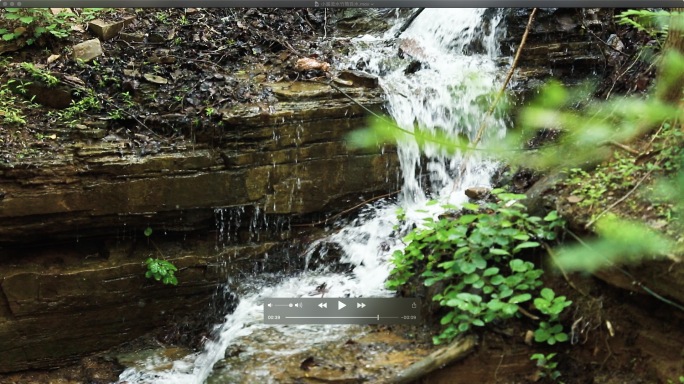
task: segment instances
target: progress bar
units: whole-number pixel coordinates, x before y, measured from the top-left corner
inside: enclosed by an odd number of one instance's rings
[[[266,298],[263,303],[264,313],[264,323],[269,324],[421,324],[420,305],[420,299],[412,298],[329,298]]]

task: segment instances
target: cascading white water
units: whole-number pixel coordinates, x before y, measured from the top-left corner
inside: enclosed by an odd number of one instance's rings
[[[410,140],[400,140],[398,147],[404,181],[403,192],[397,203],[385,201],[366,208],[353,223],[318,243],[336,244],[344,253],[341,262],[354,266],[352,273],[335,273],[328,270],[307,270],[296,276],[283,278],[276,283],[267,283],[267,277],[254,277],[243,289],[248,293],[242,296],[234,312],[225,317],[225,322],[217,327],[213,338],[205,344],[203,351],[172,362],[157,355],[121,373],[120,383],[179,383],[187,384],[243,382],[246,377],[263,382],[269,382],[268,365],[277,365],[279,356],[296,353],[318,343],[346,338],[349,334],[363,332],[363,327],[320,325],[284,326],[263,324],[263,299],[267,297],[303,297],[316,295],[316,286],[326,283],[329,290],[325,297],[375,297],[393,295],[383,287],[391,269],[389,258],[393,251],[401,247],[392,229],[396,222],[395,211],[400,205],[407,214],[407,228],[420,222],[427,215],[439,215],[439,205],[431,205],[428,214],[424,203],[428,198],[456,204],[464,201],[463,187],[488,184],[496,164],[473,154],[469,154],[471,161],[463,175],[459,175],[461,155],[448,156],[437,147],[426,147],[422,156],[416,144]],[[400,41],[414,57],[423,63],[423,68],[412,74],[403,73],[409,61],[398,59],[394,36],[402,21],[383,36],[366,36],[356,39],[357,49],[341,67],[355,67],[361,63],[366,71],[377,74],[387,95],[387,108],[393,119],[405,129],[413,129],[414,123],[428,130],[440,130],[454,137],[459,134],[473,137],[484,116],[483,103],[497,87],[498,70],[494,60],[498,55],[497,28],[500,16],[490,16],[490,31],[484,32],[482,26],[485,9],[426,9],[400,37]],[[226,366],[215,370],[214,365],[223,358],[230,345],[248,339],[257,339],[258,343],[242,343],[241,359],[259,360],[261,365],[249,373]],[[487,123],[488,137],[504,135],[504,123],[492,118]],[[476,39],[482,48],[480,53],[466,52]],[[454,178],[459,178],[461,190],[454,190]],[[422,169],[427,171],[426,178],[421,177]]]

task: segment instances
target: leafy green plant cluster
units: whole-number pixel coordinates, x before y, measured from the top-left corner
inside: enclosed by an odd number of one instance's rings
[[[154,258],[148,258],[145,262],[147,269],[145,276],[147,278],[152,278],[165,284],[177,285],[178,281],[175,275],[176,270],[177,272],[177,267],[170,262],[162,259]]]
[[[34,79],[43,83],[49,87],[53,87],[59,84],[60,80],[48,71],[42,68],[38,68],[35,64],[27,62],[21,63],[21,68],[31,75]]]
[[[593,221],[599,209],[604,209],[617,198],[625,195],[633,188],[638,186],[643,176],[650,172],[656,175],[669,175],[678,172],[684,162],[684,132],[671,124],[666,122],[653,138],[651,146],[643,155],[626,154],[620,151],[616,151],[612,159],[599,165],[590,173],[578,168],[570,169],[566,184],[574,188],[571,194],[578,197],[577,205],[591,212]],[[644,200],[650,200],[647,204],[653,208],[655,213],[669,222],[673,219],[674,212],[672,205],[666,201],[660,201],[651,193],[645,193]],[[626,201],[623,205],[635,212],[639,211],[643,204],[638,201],[643,197],[637,194],[637,198]],[[642,189],[647,189],[645,184]]]
[[[88,8],[82,9],[78,15],[72,12],[68,9],[64,9],[56,15],[48,8],[5,8],[4,11],[0,11],[0,18],[4,27],[0,29],[0,35],[3,41],[11,41],[24,38],[27,45],[31,45],[39,38],[45,35],[51,35],[61,39],[67,37],[71,32],[73,26],[94,19],[96,15],[103,8]]]
[[[630,26],[642,32],[647,33],[650,37],[655,38],[662,44],[667,35],[668,29],[668,23],[670,20],[671,12],[664,10],[635,9],[631,9],[614,16],[618,24],[623,25]]]
[[[89,111],[99,111],[102,107],[101,101],[93,90],[86,90],[82,91],[77,91],[76,96],[81,98],[73,101],[70,106],[62,110],[50,111],[47,115],[54,117],[62,122],[72,126],[79,122],[78,118],[82,116]]]
[[[548,320],[540,322],[539,328],[534,333],[535,341],[540,342],[545,342],[552,345],[558,342],[563,342],[568,340],[568,335],[563,332],[563,328],[559,321],[559,316],[565,308],[573,303],[567,300],[565,296],[556,296],[554,291],[548,288],[543,288],[540,293],[540,297],[534,299],[534,304],[535,308],[548,317]]]
[[[546,354],[536,353],[531,356],[531,360],[536,361],[537,368],[539,369],[539,376],[543,378],[547,378],[555,382],[561,375],[560,371],[557,370],[558,363],[552,360],[556,355],[556,353],[552,353]]]
[[[421,227],[415,229],[402,239],[407,244],[404,250],[396,251],[393,256],[394,268],[387,283],[388,288],[398,288],[408,283],[415,276],[419,276],[425,286],[445,287],[432,298],[450,311],[441,320],[444,330],[432,339],[436,344],[450,340],[475,326],[481,327],[496,320],[507,319],[517,315],[520,304],[531,301],[542,284],[540,278],[543,272],[531,263],[515,256],[525,249],[541,247],[540,241],[553,240],[556,236],[555,229],[563,225],[555,210],[544,218],[528,215],[520,201],[525,195],[506,193],[498,188],[491,192],[497,201],[482,204],[465,204],[462,214],[456,217],[427,218]],[[558,321],[558,314],[571,303],[562,296],[556,297],[552,290],[544,288],[544,294],[534,301],[542,307],[537,309],[550,317],[540,327],[538,339],[551,344],[568,339]]]
[[[21,92],[24,88],[24,85],[19,83],[15,84],[16,80],[11,79],[0,85],[0,121],[5,124],[25,124],[26,122],[23,112],[19,106],[28,102],[21,100],[13,91],[13,87]]]
[[[146,278],[160,281],[164,284],[176,285],[179,283],[174,273],[179,269],[172,263],[163,259],[149,257],[145,262],[147,269],[145,276]],[[149,227],[144,230],[144,235],[149,239],[153,232],[152,228]],[[152,243],[155,247],[161,253],[154,243]]]
[[[638,179],[638,176],[645,168],[636,164],[633,157],[624,156],[621,152],[616,152],[613,160],[602,164],[592,171],[591,174],[579,168],[573,168],[569,170],[569,177],[566,183],[574,187],[572,194],[582,199],[577,203],[580,207],[587,208],[594,208],[602,206],[607,203],[606,194],[609,191],[625,191],[634,186]]]

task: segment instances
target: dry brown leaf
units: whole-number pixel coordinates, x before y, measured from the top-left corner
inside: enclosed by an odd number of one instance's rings
[[[316,70],[328,71],[331,68],[329,63],[310,58],[302,58],[298,59],[295,65],[295,68],[297,71]]]

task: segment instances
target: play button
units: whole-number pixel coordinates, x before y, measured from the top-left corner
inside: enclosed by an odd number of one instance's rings
[[[344,302],[338,301],[338,310],[340,310],[345,307],[346,307],[346,304],[342,303]]]

